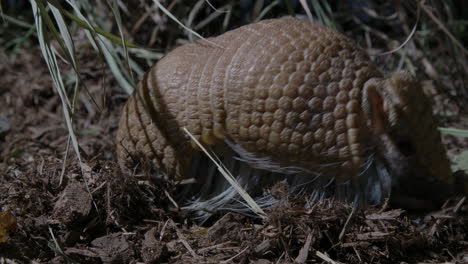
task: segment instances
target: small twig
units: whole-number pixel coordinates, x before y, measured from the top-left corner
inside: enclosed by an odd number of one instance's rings
[[[175,230],[179,239],[179,240],[189,252],[195,259],[200,259],[200,258],[193,249],[188,242],[184,236],[177,227],[175,223],[171,220],[167,220],[171,223]]]
[[[248,248],[247,246],[246,248],[245,248],[237,254],[230,258],[230,259],[223,261],[222,261],[219,263],[225,264],[230,262],[236,258],[237,257],[244,253]]]
[[[199,249],[196,251],[200,254],[203,253],[207,251],[214,250],[212,249],[217,249],[221,248],[226,245],[232,243],[232,241],[228,241],[226,242],[225,242],[214,245]]]
[[[280,221],[278,221],[277,225],[278,227],[279,239],[281,243],[282,244],[285,251],[284,251],[287,259],[291,260],[291,256],[290,254],[288,245],[284,239],[284,236],[282,227]]]
[[[132,35],[136,34],[136,33],[141,27],[148,17],[150,17],[150,16],[153,12],[154,14],[155,8],[153,7],[148,10],[139,18],[135,24],[131,29],[131,33]]]
[[[405,41],[402,44],[395,48],[389,51],[384,52],[376,55],[377,56],[381,56],[390,54],[395,52],[403,48],[411,39],[415,33],[420,19],[420,6],[422,5],[418,4],[416,21],[414,25],[412,30]]]
[[[436,221],[432,226],[429,233],[431,235],[429,236],[433,236],[436,233],[437,229],[437,227],[441,225],[446,219],[440,218],[436,220]],[[455,213],[456,213],[464,202],[466,198],[467,197],[463,197],[457,204],[454,208],[453,211]]]
[[[422,9],[426,12],[426,13],[440,28],[455,44],[457,46],[467,55],[468,55],[468,50],[461,44],[459,40],[457,40],[443,24],[437,17],[435,17],[433,13],[423,4],[421,4]]]
[[[389,204],[389,198],[385,198],[384,201],[384,202],[381,208],[378,212],[379,214],[383,212],[388,208]]]
[[[327,255],[319,251],[316,252],[316,256],[317,256],[323,260],[329,263],[335,264],[339,264],[341,262],[337,262],[333,260]]]
[[[353,246],[352,247],[357,256],[359,260],[359,262],[362,262],[362,260],[359,253],[356,248],[357,247]]]
[[[295,260],[295,263],[305,263],[307,260],[308,254],[312,240],[312,235],[313,234],[309,233],[304,244]]]
[[[458,259],[454,256],[454,253],[453,255],[449,249],[445,249],[445,250],[447,253],[448,254],[452,257],[453,261],[454,260]]]
[[[180,210],[180,208],[176,202],[167,191],[168,190],[164,190],[164,192],[166,196],[176,208],[178,210]]]
[[[225,13],[230,11],[226,10],[217,9],[212,3],[211,4],[209,0],[205,0],[206,3],[216,12]]]
[[[339,235],[339,241],[341,241],[344,235],[349,222],[352,217],[353,216],[356,209],[355,208],[357,207],[353,206],[353,208],[346,221],[342,229],[342,230]]]
[[[122,226],[120,224],[114,215],[113,215],[115,210],[114,210],[110,211],[110,212],[108,216],[113,220],[115,225],[121,229],[123,233],[128,233],[128,231]]]
[[[111,205],[111,188],[110,183],[106,181],[106,212],[108,213],[108,217],[110,217],[112,218],[110,214],[111,214],[112,210]]]
[[[179,240],[185,247],[195,259],[199,259],[199,257],[196,253],[191,247],[187,241],[183,237],[179,237]],[[179,236],[179,231],[178,234]]]
[[[160,234],[159,239],[161,242],[165,233],[166,228],[169,221],[168,219],[164,224],[162,228]]]
[[[97,187],[93,189],[91,193],[94,193],[101,189],[106,185],[107,185],[107,182],[104,182]]]
[[[460,208],[464,202],[466,198],[466,196],[464,196],[464,197],[460,199],[460,200],[454,208],[453,211],[454,213],[458,213],[457,212]]]
[[[141,220],[145,223],[158,224],[158,225],[162,223],[162,221],[150,219],[143,219]]]
[[[380,31],[375,29],[368,26],[362,22],[357,18],[353,16],[353,21],[360,25],[364,31],[369,32],[380,38],[385,41],[388,42],[392,41],[393,40],[384,33]]]
[[[77,263],[72,259],[63,251],[58,242],[55,236],[51,227],[49,227],[49,232],[51,236],[54,243],[55,248],[51,248],[58,253],[63,257],[64,257],[68,264],[69,263]]]

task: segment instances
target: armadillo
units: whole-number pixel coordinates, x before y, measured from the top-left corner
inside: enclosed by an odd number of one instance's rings
[[[282,178],[293,179],[294,186],[312,186],[312,192],[319,190],[322,196],[353,198],[358,196],[365,203],[381,203],[388,197],[397,205],[410,208],[423,208],[438,202],[453,191],[454,180],[429,101],[425,96],[419,83],[401,71],[385,77],[371,61],[367,54],[343,35],[325,26],[294,18],[266,20],[238,28],[216,37],[181,46],[169,53],[147,72],[124,107],[118,130],[116,152],[121,168],[131,168],[145,160],[164,177],[175,180],[194,178],[199,183],[188,187],[194,196],[184,197],[203,205],[222,208],[234,197],[225,190],[231,188],[215,177],[208,163],[200,163],[200,150],[182,129],[186,128],[201,144],[209,148],[231,166],[239,181],[251,191],[265,188],[268,183]],[[305,189],[291,188],[297,192]]]

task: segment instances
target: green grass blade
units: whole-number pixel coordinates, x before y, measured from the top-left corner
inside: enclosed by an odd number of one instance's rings
[[[59,28],[60,34],[63,40],[66,47],[65,51],[66,50],[70,59],[71,59],[70,63],[72,63],[75,67],[76,65],[75,51],[75,47],[67,26],[59,10],[50,4],[49,7],[51,10],[55,20]]]
[[[279,5],[280,4],[280,0],[276,0],[272,2],[261,11],[259,15],[255,18],[254,22],[257,22],[263,19],[274,7]],[[290,14],[291,16],[295,16],[295,12],[292,8],[291,3],[290,5],[289,0],[286,0],[288,8],[288,12],[292,12]],[[289,11],[289,6],[292,9],[290,10]]]
[[[461,129],[449,128],[445,128],[439,127],[438,130],[442,132],[440,133],[451,135],[457,136],[468,137],[468,130]]]
[[[69,111],[70,106],[67,98],[65,93],[63,93],[65,90],[62,78],[60,72],[55,54],[52,48],[48,42],[43,31],[43,27],[41,13],[40,9],[35,1],[31,1],[31,3],[35,19],[39,42],[41,51],[51,74],[51,76],[62,103],[64,115],[69,133],[72,138],[72,143],[78,158],[81,163],[81,158],[76,137],[73,131],[72,121]]]
[[[57,41],[64,54],[67,58],[67,60],[71,61],[64,42],[60,35],[51,18],[46,8],[41,1],[42,0],[33,0],[35,1],[31,1],[31,3],[34,2],[37,7],[38,7],[40,11],[41,21],[44,20],[45,24],[48,28],[50,33]]]
[[[107,43],[105,38],[97,38],[99,39],[98,43],[103,54],[114,76],[119,83],[122,87],[128,94],[132,93],[134,89],[134,85],[127,80],[120,69],[119,62],[114,56],[116,53],[114,49]]]
[[[78,66],[76,62],[76,56],[75,47],[74,43],[64,19],[62,15],[59,10],[53,6],[49,4],[49,8],[51,9],[52,13],[59,28],[60,34],[65,43],[68,56],[71,60],[70,62],[74,70],[75,78],[76,80],[74,88],[74,93],[72,103],[71,111],[73,115],[78,97],[80,84],[80,79]]]
[[[91,44],[106,61],[112,73],[121,87],[130,95],[133,91],[134,87],[134,83],[128,80],[125,76],[120,69],[123,68],[118,59],[114,57],[116,54],[115,50],[111,46],[104,43],[107,38],[95,31],[96,27],[93,27],[87,18],[83,15],[78,7],[77,3],[73,0],[67,0],[67,2],[74,10],[80,20],[87,24],[87,26],[90,30],[84,31],[87,37]],[[111,43],[115,43],[113,40]]]
[[[314,21],[314,19],[311,12],[307,2],[306,0],[300,0],[298,1],[302,4],[301,5],[305,11],[307,16],[312,23]]]
[[[122,43],[125,43],[125,37],[123,31],[122,21],[119,9],[116,0],[112,0],[111,8],[114,15],[115,21],[116,21]],[[131,82],[134,83],[135,81],[131,68],[130,63],[129,54],[126,45],[122,45],[124,51],[125,59],[126,63],[128,67],[128,71],[130,78]]]
[[[2,13],[2,16],[5,22],[9,22],[17,26],[22,27],[27,29],[34,28],[34,25],[28,23],[15,18],[8,15]]]
[[[235,178],[216,156],[210,153],[193,135],[188,129],[184,127],[183,129],[185,132],[210,159],[217,166],[218,170],[233,187],[245,201],[252,211],[260,217],[264,219],[266,218],[266,214],[263,210],[255,201],[240,185]]]
[[[213,43],[213,42],[206,39],[199,34],[193,30],[186,26],[179,20],[168,10],[158,1],[160,0],[153,0],[153,1],[157,7],[161,9],[166,15],[178,24],[185,30],[199,38],[206,41],[211,44],[218,47],[223,48],[218,45],[219,44]]]
[[[93,26],[88,23],[87,22],[87,21],[81,19],[64,9],[63,8],[59,3],[54,0],[47,0],[47,2],[59,9],[61,13],[78,24],[80,26],[90,31],[93,31],[103,36],[113,42],[117,44],[135,48],[138,47],[137,45],[123,41],[118,37],[98,27]],[[68,0],[66,1],[70,3]]]

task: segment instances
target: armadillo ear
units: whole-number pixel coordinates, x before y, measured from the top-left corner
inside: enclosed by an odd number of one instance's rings
[[[367,118],[367,124],[370,129],[375,135],[379,135],[384,133],[386,125],[388,118],[387,112],[385,110],[384,105],[385,103],[383,95],[378,91],[377,87],[383,83],[379,80],[372,79],[365,83],[363,98],[363,109],[365,114]]]

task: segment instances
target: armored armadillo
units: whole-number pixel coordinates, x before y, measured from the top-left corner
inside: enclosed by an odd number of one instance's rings
[[[117,136],[117,157],[122,168],[129,168],[144,157],[162,174],[171,179],[195,178],[199,183],[188,187],[193,195],[184,199],[194,199],[194,207],[226,208],[233,196],[230,187],[210,171],[210,164],[199,161],[200,153],[183,129],[187,128],[201,143],[210,147],[229,164],[240,182],[250,191],[261,195],[260,189],[282,177],[287,178],[295,191],[314,190],[317,194],[370,203],[380,203],[391,194],[392,201],[404,207],[422,208],[433,204],[452,191],[453,180],[448,160],[433,118],[430,105],[418,83],[412,80],[404,73],[396,73],[387,78],[374,66],[364,51],[357,47],[346,37],[324,26],[293,18],[266,20],[230,31],[220,36],[178,47],[168,54],[147,72],[124,108]]]

